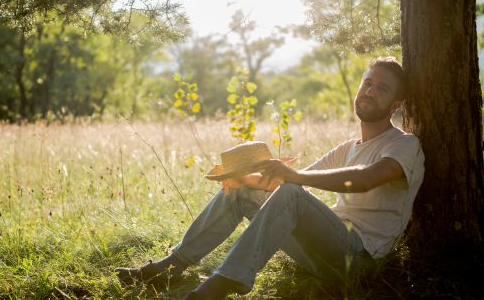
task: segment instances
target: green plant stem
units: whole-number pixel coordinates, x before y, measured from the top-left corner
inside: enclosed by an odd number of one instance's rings
[[[122,147],[119,148],[120,152],[120,162],[121,174],[122,186],[123,200],[125,213],[128,214],[126,198],[126,191],[124,179],[124,171],[123,158]]]
[[[193,214],[191,211],[185,198],[181,192],[171,176],[170,175],[166,167],[162,161],[153,145],[147,142],[136,130],[132,124],[128,122],[128,123],[137,137],[146,145],[150,148],[159,162],[163,169],[166,175],[174,187],[176,191],[179,195],[190,216],[193,222],[194,218],[195,219]]]
[[[205,151],[202,146],[199,140],[195,130],[193,127],[192,121],[189,118],[188,121],[189,128],[194,139],[198,147],[206,158],[210,163],[212,165],[214,165],[210,157]]]
[[[281,135],[280,120],[280,116],[279,116],[277,121],[278,131],[279,140],[278,149],[278,156],[280,159],[281,155],[281,148],[282,140]]]

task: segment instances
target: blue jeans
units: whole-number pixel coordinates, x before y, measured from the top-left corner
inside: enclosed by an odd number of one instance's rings
[[[270,258],[280,249],[285,252],[312,275],[331,281],[344,281],[346,275],[368,264],[371,258],[364,248],[359,236],[351,227],[350,223],[340,220],[332,210],[307,190],[300,186],[285,183],[271,194],[266,192],[247,188],[233,190],[226,196],[223,191],[219,191],[188,229],[183,239],[173,250],[173,255],[187,264],[195,264],[217,247],[233,232],[245,216],[251,222],[231,248],[223,262],[214,273],[242,283],[245,288],[242,292],[249,292],[253,285],[257,272],[262,269]]]

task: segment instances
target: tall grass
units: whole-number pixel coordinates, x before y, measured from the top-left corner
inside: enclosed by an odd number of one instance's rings
[[[0,125],[0,299],[93,298],[101,299],[142,298],[177,299],[218,265],[236,234],[199,265],[189,270],[186,284],[172,287],[167,291],[146,287],[126,288],[121,286],[112,271],[115,266],[137,266],[152,258],[163,258],[180,239],[192,220],[173,185],[163,171],[152,150],[136,135],[128,124],[122,122],[115,124],[23,125]],[[218,184],[202,177],[212,167],[193,139],[190,129],[172,120],[161,123],[134,124],[134,128],[155,150],[194,214],[198,214],[219,188]],[[282,154],[299,157],[295,167],[302,168],[342,141],[357,136],[357,125],[353,123],[303,121],[292,125],[293,143]],[[292,274],[299,270],[284,254],[278,254],[262,272],[252,293],[239,299],[264,299],[285,293],[288,298],[299,299],[303,289],[307,300],[311,298],[312,289],[319,285],[315,279],[302,277],[295,287]],[[193,124],[205,151],[213,161],[219,161],[218,153],[236,143],[228,135],[228,124],[223,121],[202,120]],[[270,124],[261,123],[258,127],[257,139],[268,142],[275,155],[278,149],[270,144],[273,138]],[[317,192],[329,205],[334,199],[331,193]],[[195,165],[187,164],[188,158],[194,158]]]

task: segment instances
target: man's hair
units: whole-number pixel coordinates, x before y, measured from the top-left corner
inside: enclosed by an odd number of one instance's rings
[[[388,70],[395,75],[399,82],[399,84],[396,93],[395,100],[403,101],[405,99],[407,91],[407,79],[403,68],[396,58],[392,56],[386,57],[379,57],[374,59],[370,62],[369,69],[372,69],[376,67],[382,67]]]

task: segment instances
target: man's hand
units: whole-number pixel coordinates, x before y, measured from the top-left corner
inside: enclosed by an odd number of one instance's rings
[[[279,185],[285,182],[293,182],[298,175],[297,171],[294,170],[289,167],[282,161],[278,159],[271,159],[269,160],[262,161],[254,165],[254,169],[259,170],[262,175],[258,183],[266,182],[267,186]]]

